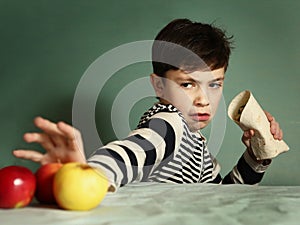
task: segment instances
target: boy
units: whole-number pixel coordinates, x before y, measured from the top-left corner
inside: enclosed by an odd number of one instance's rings
[[[223,31],[208,24],[196,23],[186,19],[178,19],[173,21],[161,30],[155,39],[152,51],[153,63],[153,74],[151,74],[151,82],[159,101],[143,115],[136,129],[131,132],[127,138],[109,143],[97,150],[86,160],[84,155],[83,144],[79,131],[70,126],[62,122],[54,123],[39,117],[35,119],[35,125],[43,131],[42,133],[28,133],[23,136],[26,142],[36,142],[42,145],[46,151],[45,155],[36,151],[22,150],[14,150],[14,156],[32,160],[42,164],[59,161],[63,163],[74,161],[86,163],[104,170],[111,184],[110,191],[114,191],[119,187],[128,183],[146,181],[178,183],[221,183],[226,184],[235,183],[256,184],[260,182],[271,160],[257,161],[253,155],[249,141],[254,134],[253,130],[244,132],[242,139],[247,149],[231,172],[222,179],[220,175],[220,166],[207,149],[205,139],[200,132],[202,128],[206,127],[215,115],[219,101],[222,95],[224,80],[224,75],[227,68],[231,49],[231,38],[227,37]],[[266,116],[270,122],[270,131],[275,139],[282,140],[282,132],[279,125],[271,115],[266,112]]]

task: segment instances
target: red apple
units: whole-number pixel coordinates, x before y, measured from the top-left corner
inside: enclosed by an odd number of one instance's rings
[[[36,171],[35,175],[37,183],[37,186],[35,194],[36,199],[41,203],[46,204],[55,204],[56,202],[53,192],[53,183],[54,177],[57,171],[62,167],[62,163],[51,163],[43,165]]]
[[[19,208],[27,206],[33,199],[36,187],[36,180],[34,174],[28,168],[21,166],[14,165],[8,166],[0,169],[0,208]]]

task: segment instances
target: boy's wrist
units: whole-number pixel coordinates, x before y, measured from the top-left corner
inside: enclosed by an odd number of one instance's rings
[[[243,156],[248,165],[255,171],[258,172],[265,172],[265,171],[271,163],[272,161],[271,159],[259,160],[256,158],[254,154],[250,148],[249,149],[248,147]]]
[[[247,151],[249,155],[253,160],[259,164],[261,164],[265,166],[269,165],[271,163],[272,159],[270,159],[258,160],[254,154],[251,148],[247,148]]]

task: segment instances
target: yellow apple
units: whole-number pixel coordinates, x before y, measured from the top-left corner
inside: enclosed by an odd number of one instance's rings
[[[83,211],[92,209],[98,206],[104,198],[107,192],[108,188],[108,180],[103,172],[86,164],[74,162],[64,164],[56,174],[54,178],[53,187],[53,192],[57,203],[61,208],[69,210],[83,210]]]

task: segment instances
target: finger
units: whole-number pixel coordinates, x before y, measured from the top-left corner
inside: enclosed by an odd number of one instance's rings
[[[273,135],[275,135],[277,131],[279,128],[279,127],[278,123],[272,122],[271,121],[270,130]]]
[[[281,140],[283,137],[283,133],[281,129],[279,128],[277,128],[274,132],[273,130],[273,134],[272,132],[274,139],[276,139]]]
[[[68,139],[67,140],[69,146],[73,149],[80,149],[82,148],[81,143],[81,135],[79,131],[73,127],[63,122],[59,122],[57,125],[59,129],[63,132]]]
[[[251,138],[254,134],[254,130],[250,129],[252,130],[248,130],[244,132],[244,137],[249,138]]]
[[[278,140],[282,140],[283,138],[283,133],[282,129],[279,129],[279,131],[277,137]]]
[[[61,131],[58,129],[57,124],[50,121],[41,117],[37,117],[34,119],[34,123],[35,125],[46,133],[50,135],[63,135]]]
[[[250,137],[250,132],[248,131],[246,131],[243,133],[243,137],[248,138]]]
[[[44,149],[48,151],[52,151],[55,147],[55,143],[53,143],[53,142],[47,134],[43,133],[26,133],[24,136],[24,140],[29,143],[35,142],[41,145]]]
[[[254,136],[255,132],[252,128],[249,132],[250,132],[251,137]]]
[[[281,140],[283,137],[283,133],[281,128],[280,127],[278,122],[274,121],[273,122],[272,120],[270,129],[272,134],[275,139]]]
[[[280,140],[284,139],[283,138],[283,132],[281,128],[280,130]]]
[[[58,128],[56,123],[51,122],[48,120],[41,117],[37,117],[34,122],[36,125],[38,127],[43,130],[43,131],[49,135],[48,137],[49,137],[54,145],[58,147],[66,145],[66,143],[64,135]]]
[[[283,136],[283,133],[281,129],[279,127],[274,134],[273,136],[275,139],[282,140]]]
[[[43,154],[39,152],[31,150],[14,150],[13,153],[13,155],[17,157],[17,158],[21,158],[31,160],[35,162],[41,162],[42,158],[43,158]]]
[[[58,122],[57,125],[57,127],[60,131],[61,132],[69,139],[73,139],[77,138],[75,136],[75,132],[77,132],[77,130],[75,128],[70,125],[69,125],[64,122]]]
[[[264,111],[269,122],[275,121],[275,119],[269,112],[264,110]]]
[[[59,147],[64,146],[67,144],[68,144],[69,139],[73,140],[74,138],[74,131],[73,133],[74,128],[71,126],[63,122],[55,123],[52,122],[46,119],[39,117],[37,117],[35,122],[39,128],[43,130],[48,134],[49,134],[49,137],[55,145]]]

